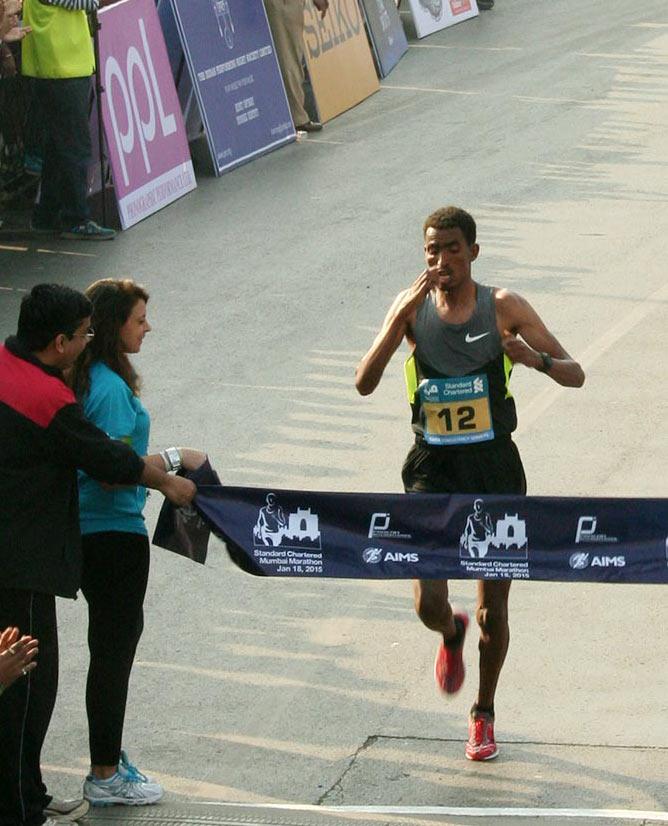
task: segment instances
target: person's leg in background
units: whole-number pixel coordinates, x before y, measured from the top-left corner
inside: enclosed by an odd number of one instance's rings
[[[33,222],[36,229],[62,228],[64,239],[107,240],[115,237],[115,232],[111,229],[101,227],[91,220],[88,202],[88,175],[92,155],[89,123],[90,77],[60,79],[36,79],[35,86],[38,102],[41,107],[47,130],[46,135],[40,197],[33,216]]]
[[[21,633],[29,634],[39,640],[38,666],[7,689],[0,698],[0,826],[15,826],[22,823],[28,826],[38,826],[44,822],[43,810],[50,799],[42,780],[40,764],[41,750],[48,728],[56,698],[58,678],[58,647],[55,597],[49,595],[14,589],[0,589],[0,624],[3,628],[10,625],[19,627]]]
[[[123,732],[130,676],[136,650],[143,628],[143,603],[148,580],[150,556],[148,539],[145,535],[112,531],[83,536],[84,562],[82,576],[82,591],[89,605],[88,639],[90,658],[86,695],[91,763],[91,773],[84,784],[84,796],[94,805],[140,799],[146,803],[157,802],[164,794],[161,786],[133,769],[128,778],[121,757]]]
[[[310,119],[304,105],[303,71],[304,29],[304,0],[266,0],[265,6],[274,41],[278,59],[294,124],[299,127],[309,123]]]

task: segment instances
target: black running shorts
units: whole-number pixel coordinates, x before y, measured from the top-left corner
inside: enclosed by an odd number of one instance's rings
[[[526,480],[518,449],[510,437],[497,439],[487,444],[461,447],[444,447],[427,445],[419,436],[408,453],[402,469],[402,477],[406,493],[497,494],[526,494]]]

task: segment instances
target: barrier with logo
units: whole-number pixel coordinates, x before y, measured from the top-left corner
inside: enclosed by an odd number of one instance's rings
[[[156,8],[152,0],[125,0],[101,10],[99,38],[100,60],[99,70],[104,91],[102,98],[102,116],[121,224],[124,230],[196,188],[196,183],[179,105]]]
[[[435,32],[471,18],[479,14],[476,0],[408,0],[409,6],[415,25],[418,38],[422,38]]]
[[[194,502],[198,512],[225,543],[235,563],[255,575],[381,579],[409,578],[442,579],[516,579],[573,582],[668,583],[668,499],[578,498],[412,494],[329,493],[211,485],[200,487]]]
[[[262,0],[245,0],[234,4],[226,0],[204,0],[194,3],[189,0],[171,0],[183,50],[185,54],[216,174],[220,174],[295,139],[296,135]]]
[[[306,4],[304,36],[306,60],[320,120],[326,122],[359,103],[379,89],[380,85],[375,69],[360,9],[357,0],[330,0],[328,12],[323,20],[311,2]]]
[[[379,73],[381,77],[386,77],[399,61],[408,49],[408,45],[395,0],[360,0],[374,52]]]
[[[182,46],[172,7],[170,0],[158,0],[157,8],[172,73],[176,87],[183,116],[188,140],[193,141],[201,135],[204,129]]]

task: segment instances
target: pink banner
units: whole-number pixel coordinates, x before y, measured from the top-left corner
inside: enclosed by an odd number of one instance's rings
[[[177,94],[174,84],[159,20],[153,0],[125,0],[101,11],[99,17],[100,76],[103,88],[102,105],[103,122],[120,218],[124,230],[172,202],[196,187],[196,183]]]

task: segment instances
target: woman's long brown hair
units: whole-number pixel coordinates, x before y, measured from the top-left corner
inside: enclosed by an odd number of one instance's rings
[[[72,387],[78,399],[82,400],[90,388],[90,367],[94,362],[101,361],[120,376],[128,385],[135,396],[139,394],[140,380],[127,355],[122,349],[120,338],[120,330],[128,319],[134,307],[139,300],[148,301],[149,296],[145,289],[130,279],[106,279],[97,280],[86,289],[85,294],[93,304],[91,322],[95,335],[79,357],[72,370],[69,379]]]

